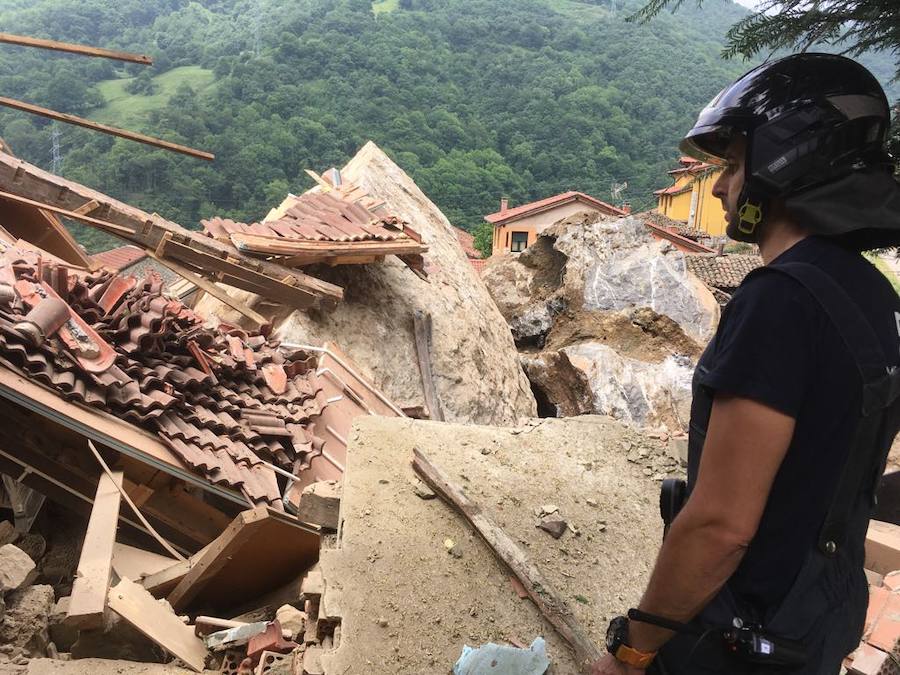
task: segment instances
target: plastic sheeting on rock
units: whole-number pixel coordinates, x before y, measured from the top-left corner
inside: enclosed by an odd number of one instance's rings
[[[537,637],[527,649],[489,643],[474,649],[465,644],[460,658],[454,666],[452,675],[543,675],[551,663],[545,653],[545,642],[542,637]]]

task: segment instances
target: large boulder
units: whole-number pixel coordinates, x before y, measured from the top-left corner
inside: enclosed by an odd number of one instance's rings
[[[276,324],[276,335],[287,341],[319,345],[333,340],[390,398],[403,407],[425,405],[413,330],[414,311],[430,312],[433,321],[432,362],[436,391],[446,419],[453,422],[508,425],[535,414],[535,399],[519,362],[509,328],[465,254],[448,220],[403,170],[372,142],[366,144],[342,171],[342,178],[366,189],[370,195],[386,202],[386,211],[406,220],[430,249],[426,255],[428,280],[419,279],[401,261],[391,257],[379,264],[314,269],[315,275],[344,287],[346,297],[335,309],[322,312],[294,311]],[[204,299],[198,310],[237,322],[238,316],[213,299]],[[253,304],[255,299],[239,296]]]
[[[0,547],[0,593],[4,594],[18,589],[31,583],[37,577],[36,565],[29,555],[13,544],[6,544]]]
[[[677,434],[686,428],[690,398],[690,377],[703,346],[714,333],[719,317],[719,305],[706,287],[687,270],[685,255],[667,243],[652,239],[640,218],[612,218],[595,214],[576,214],[545,229],[523,254],[494,256],[485,268],[483,278],[510,327],[543,413],[561,416],[595,413],[610,415],[644,429],[664,429]]]

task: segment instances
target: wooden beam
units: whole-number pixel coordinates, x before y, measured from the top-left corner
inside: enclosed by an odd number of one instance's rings
[[[90,257],[82,250],[66,227],[51,213],[39,207],[5,199],[0,199],[0,223],[16,238],[21,238],[63,260],[69,264],[91,269],[93,263]]]
[[[216,159],[213,154],[138,133],[118,128],[65,113],[63,113],[6,97],[0,97],[0,105],[21,111],[97,131],[125,139],[145,144],[209,161]]]
[[[173,608],[180,612],[194,600],[203,598],[204,604],[223,609],[260,595],[296,576],[299,571],[317,562],[319,550],[319,534],[315,529],[302,526],[298,521],[261,506],[239,514],[223,533],[211,544],[167,597]]]
[[[82,548],[72,592],[66,623],[80,629],[102,628],[112,571],[112,558],[115,541],[121,496],[117,486],[122,486],[123,472],[115,471],[112,478],[105,473],[100,476],[93,507]]]
[[[135,235],[135,230],[101,220],[93,218],[76,211],[70,211],[51,205],[36,201],[10,193],[0,191],[0,199],[8,200],[22,204],[39,208],[39,209],[64,216],[84,223],[89,224],[113,234],[124,235]]]
[[[108,599],[110,608],[136,629],[168,652],[185,662],[189,667],[197,672],[203,672],[208,652],[202,640],[195,636],[192,628],[184,624],[176,614],[159,602],[144,588],[128,579],[121,579],[117,585],[109,590]]]
[[[201,276],[193,273],[186,268],[173,261],[162,258],[153,251],[146,249],[147,254],[153,259],[181,276],[212,296],[254,322],[260,327],[268,325],[270,321],[243,303],[232,297],[225,291],[212,282],[205,279]]]
[[[391,241],[375,240],[349,241],[314,241],[245,233],[232,233],[229,238],[238,250],[273,255],[296,256],[304,255],[321,259],[346,255],[356,255],[363,256],[420,254],[428,251],[427,247],[407,237]]]
[[[423,385],[424,396],[431,420],[444,421],[444,416],[435,386],[431,360],[432,322],[431,315],[420,310],[413,310],[415,341],[419,367]]]
[[[173,558],[135,547],[115,542],[113,549],[112,558],[112,568],[120,578],[127,578],[138,583],[143,578],[168,568],[179,561]]]
[[[586,674],[591,672],[592,665],[601,657],[601,653],[564,601],[553,590],[549,583],[520,547],[501,528],[482,512],[481,508],[467,497],[459,486],[450,482],[448,478],[438,467],[434,466],[420,450],[414,448],[413,468],[442,499],[457,510],[477,531],[499,559],[508,567],[521,582],[529,596],[546,618],[572,648],[581,671]]]
[[[147,65],[152,65],[153,61],[150,56],[117,51],[89,46],[4,33],[0,33],[0,43],[17,45],[71,53],[87,56],[98,57]]]
[[[59,210],[64,210],[74,218],[102,229],[112,224],[126,230],[114,234],[143,249],[155,249],[167,234],[171,236],[164,246],[164,256],[203,276],[252,292],[295,308],[318,307],[342,300],[342,288],[266,260],[251,257],[239,252],[232,246],[184,228],[155,214],[148,213],[79,184],[54,175],[4,153],[0,153],[0,190]],[[99,203],[103,221],[74,213],[76,209],[93,200]]]

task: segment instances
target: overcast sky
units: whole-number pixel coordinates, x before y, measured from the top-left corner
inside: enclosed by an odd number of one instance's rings
[[[756,0],[735,0],[737,3],[749,8],[753,8],[756,3]]]

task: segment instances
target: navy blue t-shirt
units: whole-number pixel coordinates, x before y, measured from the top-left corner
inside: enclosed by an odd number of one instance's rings
[[[805,288],[787,275],[774,273],[753,276],[742,283],[724,310],[717,333],[701,359],[696,382],[711,390],[754,399],[797,419],[793,439],[777,474],[756,535],[739,568],[728,583],[733,593],[760,609],[776,606],[788,591],[809,550],[814,547],[837,484],[860,411],[861,380],[853,358],[824,310]],[[807,237],[780,255],[775,262],[805,262],[815,265],[833,277],[859,307],[877,335],[890,365],[900,365],[900,299],[886,278],[862,256],[822,237]]]

